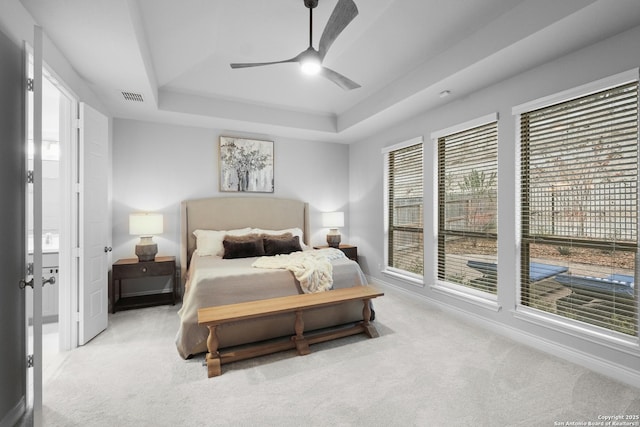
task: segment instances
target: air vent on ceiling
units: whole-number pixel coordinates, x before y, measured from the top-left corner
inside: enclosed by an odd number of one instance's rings
[[[122,92],[122,94],[127,101],[144,102],[144,100],[142,94],[129,92]]]

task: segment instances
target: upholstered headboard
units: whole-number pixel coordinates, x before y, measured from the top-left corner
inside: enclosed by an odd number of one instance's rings
[[[180,255],[181,271],[181,277],[185,280],[188,267],[191,256],[196,248],[196,241],[192,231],[199,229],[208,230],[229,230],[250,227],[275,230],[297,227],[303,230],[305,243],[308,244],[309,234],[309,210],[308,203],[296,200],[265,197],[215,197],[200,199],[186,200],[181,203],[181,251]]]

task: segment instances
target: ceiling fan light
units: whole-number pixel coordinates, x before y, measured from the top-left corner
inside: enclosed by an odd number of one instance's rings
[[[314,75],[319,73],[321,69],[321,63],[317,58],[311,57],[307,58],[300,63],[302,72],[308,75]]]

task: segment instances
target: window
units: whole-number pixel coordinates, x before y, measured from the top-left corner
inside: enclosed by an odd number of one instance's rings
[[[385,255],[386,271],[395,272],[405,276],[421,279],[423,275],[424,259],[423,228],[423,145],[422,138],[417,138],[382,150],[385,155],[385,226],[386,230]]]
[[[437,140],[438,159],[438,279],[484,292],[493,294],[497,292],[497,116],[494,114],[454,128],[434,133],[433,138]]]
[[[638,219],[638,84],[636,71],[634,81],[589,91],[586,95],[537,108],[525,108],[520,113],[521,189],[521,304],[529,307],[633,336],[637,335],[637,315],[638,295],[635,278],[638,237],[637,229]]]

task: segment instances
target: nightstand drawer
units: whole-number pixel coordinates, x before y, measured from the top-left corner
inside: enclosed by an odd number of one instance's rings
[[[167,275],[173,274],[175,270],[175,264],[172,262],[141,262],[134,264],[128,264],[114,265],[113,272],[113,277],[114,279],[151,277]]]

